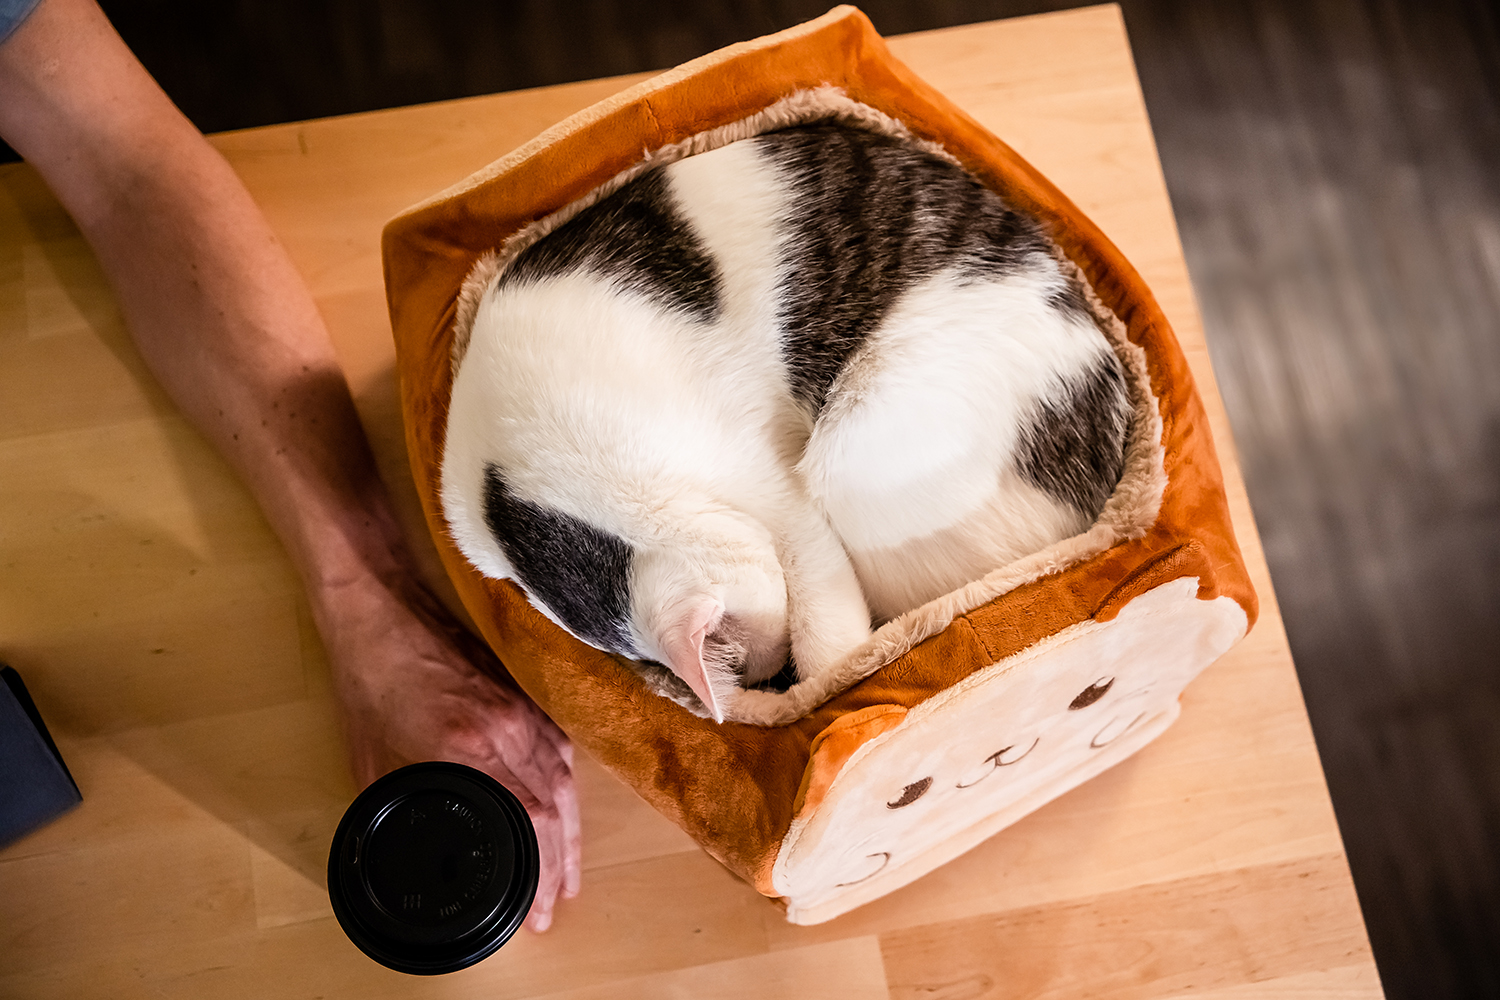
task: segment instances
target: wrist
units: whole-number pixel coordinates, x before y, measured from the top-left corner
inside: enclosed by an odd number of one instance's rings
[[[361,525],[346,533],[335,530],[321,535],[299,569],[316,616],[334,621],[347,617],[369,617],[368,609],[374,604],[397,601],[408,577],[414,572],[401,541],[389,537],[388,532]]]

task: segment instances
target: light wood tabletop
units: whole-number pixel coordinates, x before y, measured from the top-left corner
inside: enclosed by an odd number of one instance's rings
[[[911,886],[824,926],[796,927],[590,760],[579,761],[585,833],[583,894],[560,905],[552,931],[518,936],[479,967],[430,980],[379,968],[344,938],[329,909],[324,874],[333,827],[353,795],[321,648],[292,568],[244,489],[154,383],[128,338],[102,274],[76,229],[28,166],[0,166],[0,654],[23,673],[82,790],[81,807],[0,853],[0,995],[8,997],[697,997],[986,998],[1035,997],[1362,998],[1382,995],[1202,333],[1119,10],[1108,6],[894,38],[894,53],[1027,157],[1090,215],[1146,277],[1181,339],[1210,413],[1240,541],[1263,605],[1251,636],[1186,689],[1182,719],[1144,751]],[[333,334],[383,471],[437,575],[406,468],[381,276],[379,234],[385,219],[491,161],[563,117],[640,79],[632,76],[215,136],[309,281]]]

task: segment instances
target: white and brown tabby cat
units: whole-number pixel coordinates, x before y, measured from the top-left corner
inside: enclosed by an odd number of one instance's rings
[[[486,575],[514,579],[543,613],[587,644],[675,674],[663,692],[722,721],[735,690],[775,679],[802,680],[834,668],[869,637],[871,627],[1086,528],[1096,519],[1121,475],[1130,408],[1120,363],[1034,221],[1012,210],[963,169],[902,139],[827,120],[770,132],[652,169],[521,252],[484,293],[453,388],[442,472],[443,509],[459,549]]]

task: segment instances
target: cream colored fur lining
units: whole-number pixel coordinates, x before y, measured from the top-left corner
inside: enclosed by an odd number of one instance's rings
[[[981,579],[896,618],[881,627],[837,669],[794,685],[784,692],[743,691],[727,706],[726,719],[769,727],[790,723],[947,627],[956,618],[1020,586],[1085,561],[1124,541],[1142,537],[1156,521],[1166,484],[1161,418],[1151,389],[1144,350],[1129,341],[1122,321],[1100,300],[1078,266],[1054,245],[1054,252],[1065,273],[1080,287],[1101,330],[1112,344],[1124,367],[1134,413],[1125,453],[1125,469],[1114,493],[1091,529],[997,569]],[[455,312],[452,367],[455,377],[464,357],[480,301],[516,256],[570,219],[649,170],[779,128],[831,119],[898,138],[957,164],[959,160],[938,144],[916,139],[904,124],[830,86],[797,92],[754,115],[644,154],[642,160],[567,206],[519,230],[477,261],[462,284]],[[647,684],[657,693],[685,704],[686,686],[664,671],[662,677],[647,676]],[[686,705],[702,715],[701,707]]]

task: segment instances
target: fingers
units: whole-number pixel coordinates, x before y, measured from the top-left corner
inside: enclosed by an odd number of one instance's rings
[[[555,883],[551,889],[570,899],[578,894],[581,883],[581,819],[577,789],[570,769],[560,754],[555,754],[549,766],[524,768],[521,774],[507,774],[503,782],[521,797],[531,816],[545,857],[544,864],[555,868]],[[515,789],[511,782],[524,786]]]
[[[541,720],[538,725],[541,734],[557,751],[567,765],[571,769],[573,762],[573,746],[566,734],[548,717],[541,715]]]
[[[565,898],[572,898],[578,895],[581,885],[581,823],[577,791],[570,773],[563,782],[553,790],[553,801],[559,817],[563,867],[561,891]]]
[[[534,933],[540,933],[545,931],[551,926],[557,891],[556,881],[548,878],[549,872],[545,862],[542,867],[542,875],[530,910],[525,920],[525,926]]]
[[[477,728],[467,731],[471,744],[469,760],[496,778],[516,795],[528,813],[537,837],[540,867],[537,891],[525,925],[536,933],[550,927],[557,899],[577,896],[581,880],[581,826],[577,791],[569,762],[573,750],[564,737],[559,742],[549,738],[556,727],[532,707],[516,703],[499,705],[486,701],[469,717]]]
[[[488,714],[488,733],[497,764],[525,786],[541,802],[552,804],[559,790],[572,788],[571,747],[564,736],[560,742],[552,738],[553,725],[548,720],[544,726],[539,723],[545,718],[531,710],[518,710],[518,705],[492,709]]]
[[[498,763],[536,799],[537,807],[527,806],[537,830],[540,847],[544,837],[548,844],[542,848],[547,881],[538,891],[538,902],[533,909],[535,919],[530,925],[536,931],[549,925],[556,894],[570,899],[579,893],[581,885],[581,821],[577,790],[572,771],[573,746],[560,729],[529,700],[512,704],[492,715]]]
[[[529,810],[538,841],[540,872],[536,894],[525,925],[534,932],[540,933],[550,927],[557,898],[566,880],[567,862],[562,823],[555,810]]]

